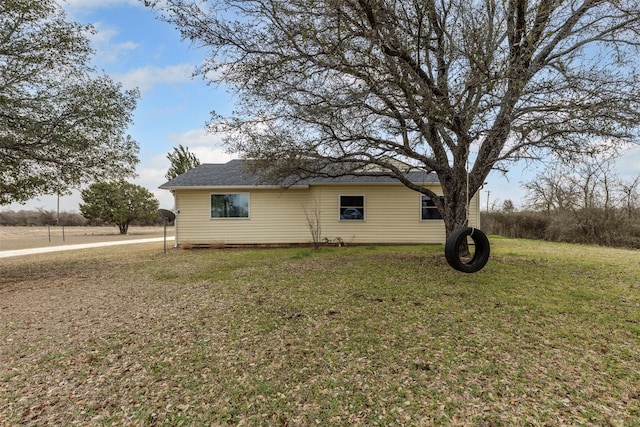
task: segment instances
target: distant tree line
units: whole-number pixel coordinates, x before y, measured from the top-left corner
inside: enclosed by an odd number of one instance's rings
[[[4,211],[0,211],[0,226],[39,226],[54,225],[75,226],[82,226],[87,225],[87,220],[81,215],[77,213],[65,212],[60,212],[58,222],[58,215],[56,211],[50,211],[41,209],[35,210],[22,210],[16,211],[10,210]]]
[[[24,210],[14,211],[12,210],[0,211],[0,226],[57,226],[115,226],[112,222],[103,221],[96,219],[92,220],[88,220],[79,213],[71,212],[60,212],[58,217],[58,212],[50,210],[38,209],[36,210]],[[155,226],[164,224],[162,218],[158,215],[156,219],[155,217],[142,220],[133,220],[130,225],[139,226]]]
[[[591,159],[576,165],[550,166],[532,181],[523,185],[527,191],[525,208],[517,211],[510,200],[506,200],[501,208],[483,212],[481,220],[484,231],[508,237],[539,239],[610,246],[640,248],[640,176],[629,180],[622,180],[617,177],[611,160],[601,160]]]

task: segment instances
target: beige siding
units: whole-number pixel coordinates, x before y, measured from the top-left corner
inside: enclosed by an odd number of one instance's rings
[[[177,245],[192,244],[271,244],[308,243],[312,240],[305,212],[313,217],[316,210],[320,213],[321,237],[330,239],[341,238],[346,244],[393,243],[443,243],[445,238],[444,226],[442,220],[421,221],[420,216],[420,194],[400,185],[360,185],[356,186],[340,185],[311,186],[307,189],[276,189],[176,190],[176,207],[180,212],[177,218]],[[246,219],[232,218],[210,219],[210,194],[217,193],[250,193],[250,217]],[[363,195],[365,199],[365,221],[339,221],[339,195]],[[478,204],[476,199],[471,206],[470,224],[477,226]],[[434,186],[436,193],[440,188]]]

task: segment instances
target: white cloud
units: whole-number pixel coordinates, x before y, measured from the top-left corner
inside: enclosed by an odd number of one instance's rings
[[[79,190],[74,190],[71,195],[64,195],[59,198],[55,195],[45,195],[37,197],[25,202],[25,204],[15,203],[0,207],[1,211],[37,210],[42,209],[48,211],[57,211],[58,202],[59,200],[60,212],[79,212],[79,205],[82,201]]]
[[[191,82],[194,66],[190,64],[180,64],[163,67],[149,66],[134,69],[124,73],[116,74],[112,74],[113,79],[120,82],[128,89],[138,88],[143,92],[153,89],[155,85],[160,84],[182,83]]]
[[[116,64],[124,62],[125,56],[138,49],[140,45],[132,41],[127,41],[120,43],[114,43],[113,40],[120,34],[120,30],[115,27],[110,26],[100,22],[93,23],[93,25],[97,31],[95,34],[88,35],[93,47],[98,54],[93,58],[99,62],[101,66],[112,64]]]
[[[176,146],[181,145],[188,148],[190,152],[194,153],[201,163],[225,163],[231,160],[240,157],[236,154],[228,153],[222,142],[223,135],[219,134],[213,134],[204,129],[195,129],[179,134],[172,134],[167,137]]]
[[[616,168],[617,172],[623,180],[626,179],[633,179],[638,176],[640,176],[640,146],[635,146],[624,152],[620,158],[616,160]]]
[[[205,129],[195,129],[179,134],[171,134],[166,136],[174,147],[181,145],[188,148],[199,159],[201,163],[225,163],[239,156],[227,153],[222,144],[222,138],[220,135],[208,133]],[[174,200],[172,194],[168,191],[157,188],[166,182],[165,174],[171,165],[165,154],[157,155],[142,161],[137,170],[139,176],[133,182],[146,188],[153,193],[160,203],[160,207],[171,209],[174,207]]]
[[[143,160],[137,170],[139,176],[132,182],[143,187],[150,191],[160,203],[160,207],[172,209],[174,202],[173,197],[169,191],[157,188],[166,181],[165,175],[169,167],[169,163],[165,156],[156,156],[145,161]]]
[[[125,89],[131,89],[138,88],[142,92],[153,90],[157,85],[190,83],[194,81],[192,77],[195,68],[193,64],[184,63],[172,65],[160,66],[148,65],[131,69],[120,73],[109,73],[115,81],[122,83]],[[132,41],[128,41],[120,43],[112,43],[112,39],[119,34],[116,28],[110,28],[97,23],[98,33],[92,37],[92,42],[97,52],[96,59],[99,60],[101,66],[111,64],[122,64],[127,63],[127,55],[135,54],[141,45]]]
[[[97,32],[85,34],[98,54],[94,56],[94,60],[99,62],[100,68],[106,64],[116,64],[121,62],[124,55],[131,51],[138,49],[139,44],[131,41],[120,43],[114,43],[111,41],[121,34],[120,29],[100,21],[92,21],[91,25]],[[140,6],[142,5],[136,0],[56,0],[71,18],[80,22],[85,22],[84,16],[99,8],[107,8],[119,5]]]

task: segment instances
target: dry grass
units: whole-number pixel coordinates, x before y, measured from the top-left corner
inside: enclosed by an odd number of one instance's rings
[[[0,261],[0,425],[420,425],[640,425],[640,252],[506,239],[492,239],[494,256],[483,272],[467,276],[447,268],[440,247],[364,248],[244,250],[172,250],[165,256],[157,244],[14,258]]]

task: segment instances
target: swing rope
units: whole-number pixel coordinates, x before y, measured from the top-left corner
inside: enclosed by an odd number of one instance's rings
[[[451,232],[446,241],[445,246],[445,257],[452,268],[465,273],[474,273],[481,270],[486,264],[490,255],[490,246],[488,238],[481,230],[474,227],[469,227],[470,213],[470,184],[469,161],[467,156],[466,183],[466,196],[465,225],[457,228]],[[472,257],[469,261],[461,259],[460,253],[460,249],[462,245],[467,243],[468,236],[472,239],[475,249]]]
[[[470,209],[470,199],[469,194],[470,196],[469,183],[469,159],[467,155],[466,176],[466,198],[465,217],[465,221],[464,225],[469,227]]]

